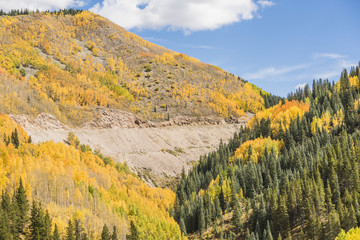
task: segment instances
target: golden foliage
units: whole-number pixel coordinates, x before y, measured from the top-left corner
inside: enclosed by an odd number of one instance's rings
[[[284,145],[284,142],[279,140],[274,140],[269,137],[265,138],[260,137],[262,138],[258,138],[244,142],[235,152],[234,157],[240,159],[241,159],[246,163],[250,161],[257,163],[265,153],[265,149],[267,149],[269,153],[272,151],[277,155],[278,155],[279,151],[283,149]]]
[[[322,114],[323,115],[319,118],[315,116],[313,118],[310,126],[312,134],[315,134],[318,130],[321,131],[325,130],[329,132],[331,130],[343,124],[344,119],[344,115],[341,109],[336,113],[332,117],[328,110]]]
[[[217,115],[230,118],[244,116],[246,112],[257,112],[264,109],[264,102],[259,93],[266,93],[250,83],[245,83],[240,79],[214,66],[202,63],[198,60],[163,48],[147,41],[111,23],[102,17],[86,11],[75,15],[65,15],[41,14],[11,17],[7,16],[0,17],[0,67],[8,72],[7,78],[21,79],[31,90],[27,95],[30,99],[31,104],[19,94],[18,82],[15,82],[13,91],[5,91],[8,87],[1,89],[7,96],[3,100],[1,111],[12,112],[15,105],[13,101],[24,102],[22,109],[16,108],[19,113],[36,114],[47,108],[48,112],[65,122],[78,124],[94,114],[96,107],[105,107],[132,110],[144,118],[159,118],[163,120],[165,115],[189,115],[200,116]],[[151,74],[145,74],[144,64],[151,66]],[[169,109],[160,109],[160,104],[168,104]],[[36,100],[41,99],[42,105],[32,105]],[[155,106],[161,111],[156,113],[152,112]],[[73,117],[77,115],[85,119]]]
[[[349,77],[349,81],[351,86],[354,87],[355,90],[359,90],[359,80],[358,76],[351,76],[353,77]],[[340,91],[341,81],[338,81],[335,86],[338,91]]]
[[[21,127],[10,120],[7,115],[0,114],[0,135],[9,134],[16,128],[19,132],[20,144],[18,150],[10,144],[6,145],[5,141],[0,140],[0,192],[5,188],[12,192],[21,177],[23,181],[28,195],[30,199],[40,200],[53,217],[53,222],[58,224],[60,230],[64,233],[67,221],[70,217],[75,216],[81,220],[88,232],[94,232],[94,239],[99,239],[101,228],[105,222],[109,226],[116,225],[120,231],[122,239],[126,235],[130,220],[134,220],[140,232],[140,239],[180,239],[180,232],[177,224],[169,215],[168,211],[172,206],[176,195],[170,190],[150,187],[135,176],[126,171],[122,171],[113,164],[104,165],[104,161],[90,151],[83,152],[72,146],[67,146],[62,143],[46,142],[35,145],[27,142],[28,137]]]
[[[266,119],[270,119],[272,132],[274,136],[277,136],[281,128],[283,132],[290,126],[291,121],[295,119],[299,116],[300,120],[304,114],[309,110],[309,104],[307,103],[299,102],[295,100],[291,100],[293,101],[288,101],[284,104],[280,103],[272,107],[260,112],[256,113],[255,117],[248,122],[247,127],[253,127],[256,122],[260,122],[262,118]]]
[[[358,228],[354,228],[350,229],[346,234],[344,230],[341,230],[340,234],[337,236],[335,240],[356,240],[360,239],[360,229]]]

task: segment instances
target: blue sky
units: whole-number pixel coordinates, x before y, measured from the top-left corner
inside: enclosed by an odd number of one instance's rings
[[[360,59],[360,49],[359,45],[360,35],[359,27],[360,23],[360,1],[356,0],[274,0],[270,1],[246,0],[107,0],[96,1],[76,0],[67,0],[61,1],[49,0],[47,8],[74,7],[92,10],[108,18],[138,35],[152,42],[199,59],[204,62],[216,65],[249,81],[274,94],[285,96],[291,91],[305,83],[311,83],[314,78],[327,78],[331,80],[337,80],[343,68],[347,68],[358,63]],[[20,0],[27,4],[36,6],[36,2],[41,0]],[[6,9],[10,7],[8,2],[4,3],[0,0],[0,8]]]

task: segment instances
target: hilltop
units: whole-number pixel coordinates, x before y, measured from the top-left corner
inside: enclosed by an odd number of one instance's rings
[[[267,94],[255,86],[215,66],[203,63],[198,60],[151,43],[131,33],[102,17],[87,11],[67,15],[63,12],[53,13],[35,13],[27,15],[9,16],[0,16],[0,66],[0,70],[8,72],[9,76],[2,75],[0,91],[4,93],[0,98],[0,111],[15,114],[26,114],[34,117],[43,112],[50,113],[62,122],[76,126],[95,118],[101,110],[110,108],[132,112],[143,120],[167,121],[179,116],[185,116],[197,118],[206,117],[217,117],[234,121],[245,116],[245,112],[256,112],[264,109],[264,100],[262,96]]]
[[[180,174],[182,168],[189,169],[202,155],[215,150],[221,139],[225,142],[255,113],[269,105],[269,94],[242,79],[215,66],[203,63],[198,60],[151,43],[127,31],[119,26],[100,16],[87,11],[69,12],[62,11],[51,13],[47,12],[12,16],[0,16],[0,97],[0,112],[8,114],[31,135],[35,143],[51,140],[64,143],[69,132],[74,132],[83,143],[87,144],[120,162],[127,162],[132,170],[143,177],[152,186],[160,181],[149,179],[161,176],[170,179]]]

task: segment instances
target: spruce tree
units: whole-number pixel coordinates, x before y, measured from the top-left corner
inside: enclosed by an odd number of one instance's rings
[[[53,233],[52,240],[61,240],[60,235],[59,233],[57,224],[55,224]]]
[[[201,201],[200,208],[198,218],[198,229],[199,229],[201,233],[203,233],[206,227],[205,226],[205,216],[203,204],[201,199]]]
[[[72,222],[71,219],[69,219],[68,224],[66,231],[66,240],[75,240],[74,227]]]
[[[186,226],[182,217],[181,216],[179,226],[181,231],[184,236],[186,236],[187,235]]]
[[[19,146],[19,138],[17,129],[16,127],[13,133],[12,131],[11,140],[11,141],[15,148],[18,148]]]
[[[75,219],[74,222],[75,238],[75,240],[81,240],[81,234],[82,230],[81,232],[80,220]]]
[[[235,228],[237,232],[240,232],[242,228],[242,209],[239,201],[237,201],[234,209],[233,214],[232,221]]]
[[[11,230],[9,224],[9,219],[7,213],[2,209],[0,209],[0,240],[4,240],[13,239],[11,234]]]
[[[222,213],[221,204],[220,206],[220,201],[217,195],[215,197],[214,203],[215,201],[215,209],[216,215],[215,213],[216,219],[220,217]]]
[[[264,240],[273,240],[273,239],[270,226],[269,221],[267,221],[266,232],[266,238],[264,235]],[[265,232],[265,229],[264,230]]]
[[[115,225],[114,224],[113,231],[113,232],[111,236],[111,240],[118,240],[117,231],[117,229]]]
[[[126,239],[129,240],[135,240],[139,239],[139,235],[138,230],[133,220],[131,220],[130,225],[130,234],[126,236]]]
[[[34,199],[31,207],[30,230],[30,239],[33,240],[40,240],[42,239],[44,222],[41,206],[38,206]]]
[[[26,226],[29,220],[28,212],[29,208],[29,205],[27,197],[26,192],[23,186],[22,180],[20,177],[19,186],[15,194],[15,198],[17,207],[16,215],[17,221],[16,225],[17,231],[19,234],[24,235],[26,230],[25,229]]]
[[[101,235],[101,240],[110,240],[111,238],[110,232],[106,224],[104,224]]]
[[[43,225],[43,232],[42,236],[43,240],[51,240],[51,233],[52,221],[50,216],[48,212],[48,210],[46,210],[45,213]]]

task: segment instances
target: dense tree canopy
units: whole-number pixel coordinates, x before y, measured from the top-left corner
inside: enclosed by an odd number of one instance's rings
[[[335,85],[326,80],[313,81],[312,91],[308,86],[289,95],[287,99],[257,114],[245,129],[241,129],[227,144],[221,144],[217,151],[201,158],[199,163],[187,175],[183,174],[177,190],[175,208],[173,214],[185,234],[203,232],[203,227],[213,229],[202,237],[211,238],[224,236],[228,238],[265,239],[334,239],[342,228],[346,231],[360,224],[360,209],[359,204],[360,182],[359,174],[360,160],[360,132],[356,129],[360,126],[358,100],[359,98],[359,68],[355,67],[349,75],[345,69],[341,76],[340,83]],[[230,227],[223,228],[221,218],[231,215]],[[284,147],[275,149],[271,141],[283,140]],[[248,161],[249,156],[256,156],[257,161]],[[204,220],[199,218],[204,213]],[[220,211],[215,209],[220,205]]]

